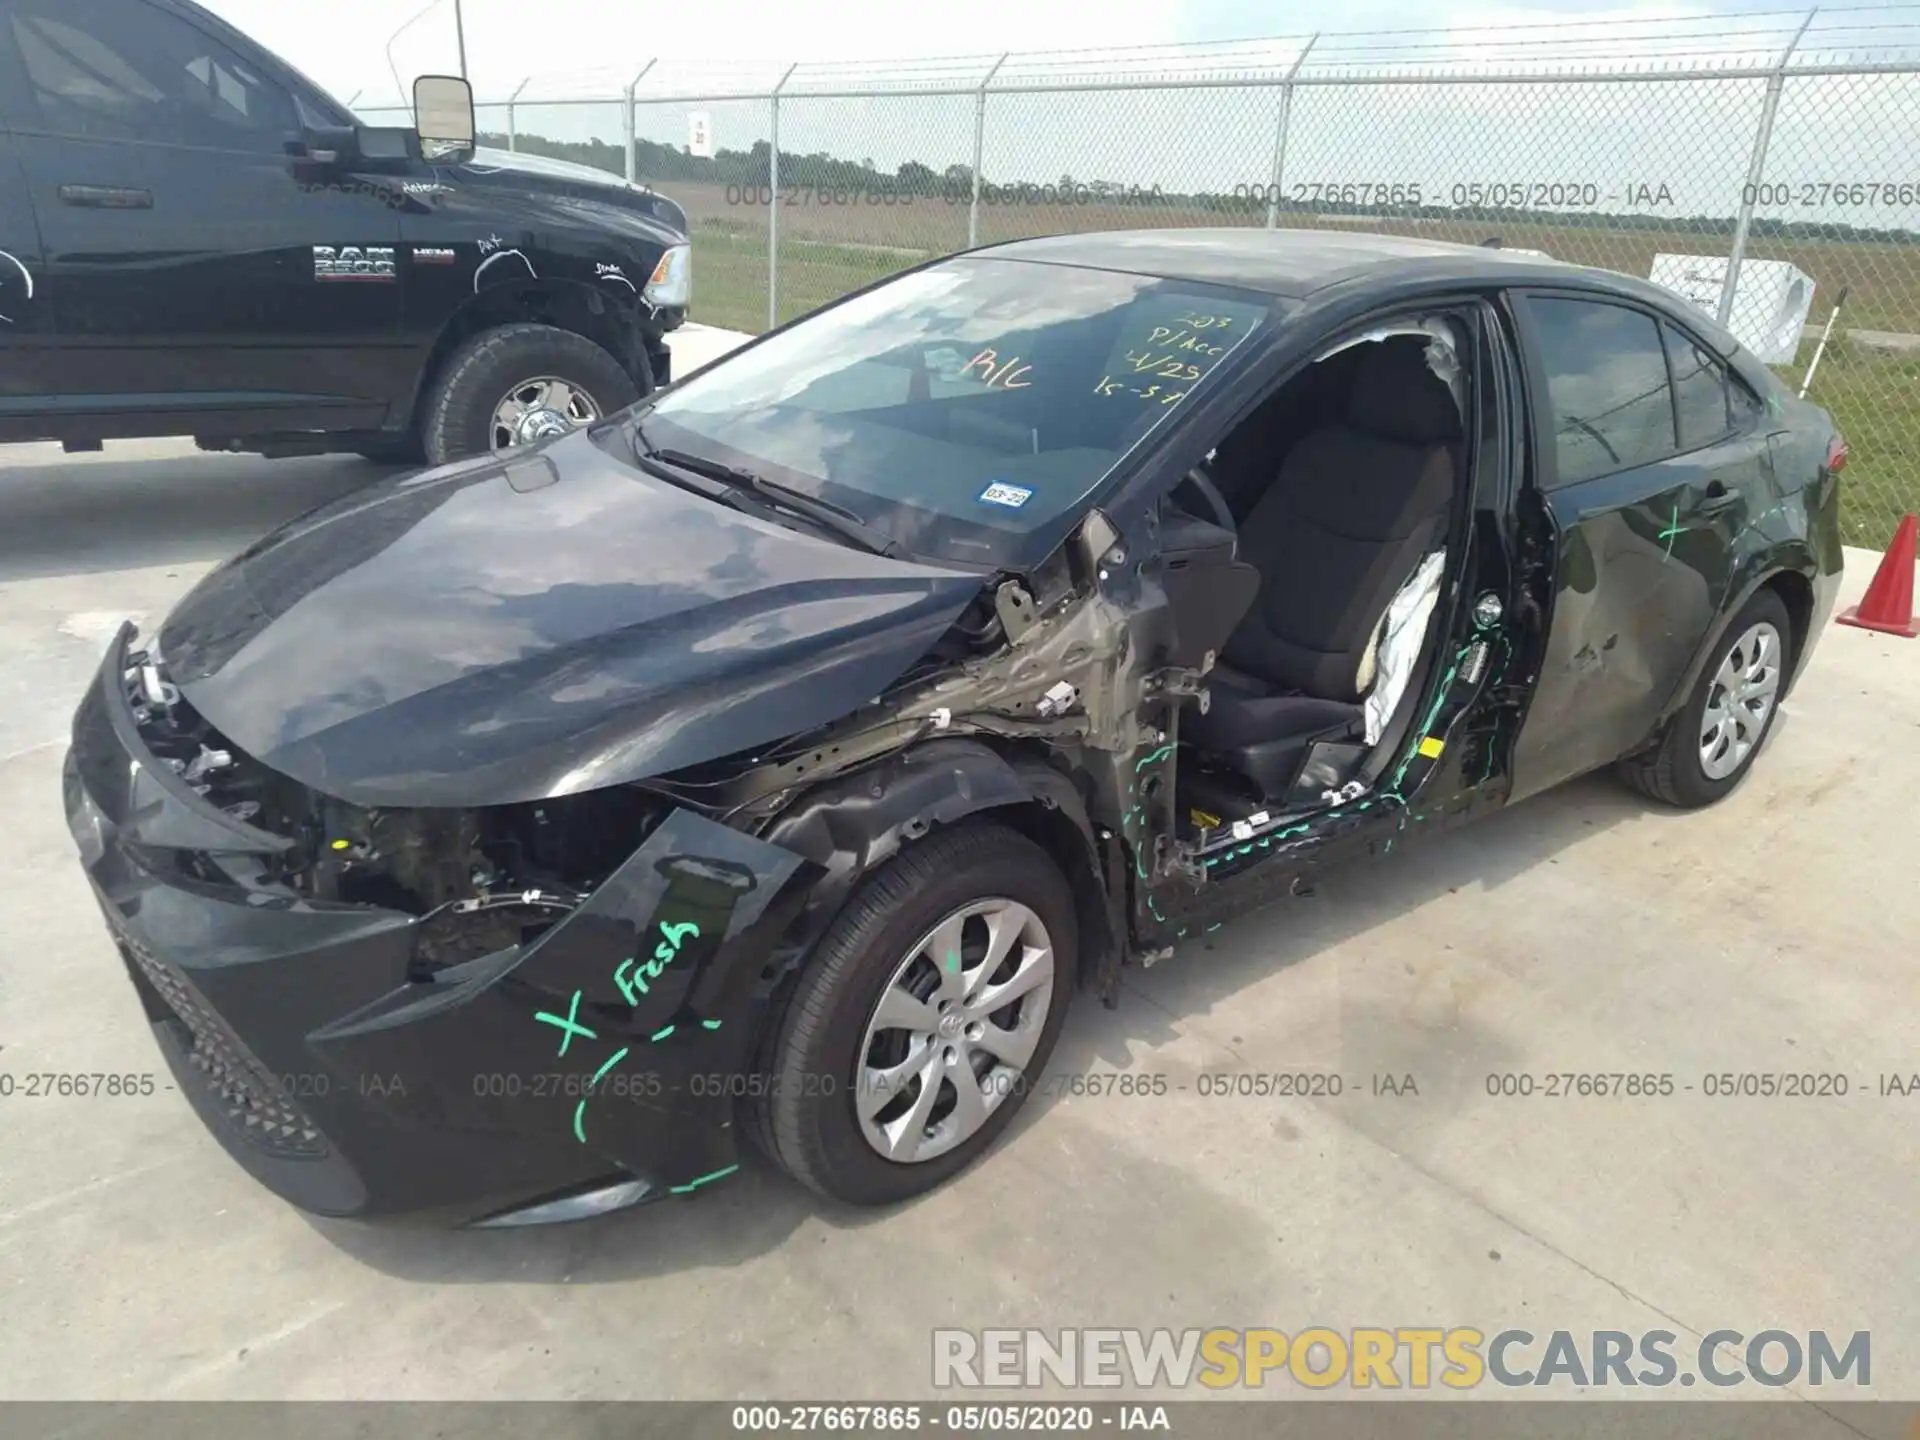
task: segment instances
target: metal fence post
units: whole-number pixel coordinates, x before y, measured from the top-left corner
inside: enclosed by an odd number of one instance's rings
[[[975,120],[967,246],[970,250],[978,244],[978,216],[981,188],[981,170],[983,159],[986,91],[988,86],[1011,52],[1003,52],[983,78],[975,97]]]
[[[1294,81],[1319,36],[1316,31],[1307,41],[1280,86],[1280,102],[1270,181],[1266,225],[1268,229],[1276,228],[1284,167]]]
[[[624,92],[624,121],[625,177],[631,183],[637,181],[637,140],[636,95],[638,86],[657,62],[657,57],[648,61]]]
[[[1754,147],[1742,196],[1716,316],[1721,327],[1728,326],[1747,243],[1755,203],[1762,178],[1779,99],[1783,89],[1786,70],[1794,52],[1818,12],[1817,8],[1809,11],[1788,43],[1769,77]]]
[[[522,81],[509,97],[506,105],[508,150],[512,152],[517,151],[517,135],[515,103],[530,81],[530,75]]]
[[[770,94],[770,147],[767,326],[770,330],[777,326],[778,216],[780,205],[779,172],[779,105],[780,93],[798,62],[790,65]]]

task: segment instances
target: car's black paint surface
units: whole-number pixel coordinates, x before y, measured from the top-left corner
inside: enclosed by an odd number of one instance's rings
[[[174,678],[220,732],[277,771],[357,804],[397,806],[483,806],[563,795],[629,782],[757,746],[838,718],[882,690],[930,647],[982,586],[980,574],[885,559],[725,507],[655,478],[606,452],[620,437],[580,431],[533,452],[390,480],[309,515],[209,574],[165,623],[160,639]]]
[[[1016,736],[929,734],[846,769],[818,749],[783,769],[791,784],[766,822],[723,822],[675,807],[612,878],[542,938],[421,980],[408,969],[420,922],[395,910],[322,904],[188,877],[168,859],[180,850],[255,857],[278,843],[208,806],[140,749],[118,684],[122,639],[77,717],[66,799],[77,842],[124,951],[150,954],[251,1048],[261,1076],[327,1076],[310,1109],[330,1158],[266,1161],[211,1110],[208,1123],[268,1184],[310,1209],[471,1220],[628,1175],[661,1190],[699,1186],[735,1164],[729,1088],[750,1085],[766,995],[804,955],[866,867],[928,831],[985,811],[1044,840],[1076,885],[1088,935],[1111,938],[1089,967],[1108,996],[1118,970],[1340,858],[1408,843],[1639,747],[1679,708],[1729,619],[1761,584],[1778,588],[1794,620],[1796,675],[1826,620],[1841,568],[1827,417],[1787,395],[1726,336],[1638,281],[1481,252],[1355,237],[1343,258],[1322,238],[1235,232],[1219,246],[1088,237],[996,247],[995,255],[1192,267],[1217,280],[1235,252],[1258,252],[1257,287],[1296,293],[1299,305],[1200,402],[1092,494],[1103,549],[1073,558],[1079,591],[1124,618],[1149,667],[1171,642],[1158,548],[1160,500],[1239,417],[1336,338],[1409,312],[1445,311],[1476,334],[1470,483],[1414,726],[1365,795],[1186,849],[1170,842],[1179,705],[1159,679],[1139,701],[1144,741],[1106,766],[1062,766]],[[795,732],[868,703],[992,577],[884,560],[769,525],[651,480],[624,461],[615,426],[558,441],[507,466],[472,461],[349,500],[299,523],[212,575],[160,632],[185,696],[254,756],[361,805],[482,805],[628,780]],[[1766,403],[1750,431],[1640,470],[1555,488],[1550,421],[1521,296],[1536,287],[1606,298],[1665,313],[1745,377]],[[659,1076],[660,1088],[580,1094],[580,1084],[617,1054],[616,1073]],[[180,1023],[129,959],[165,1045]],[[654,986],[635,1000],[622,986],[652,956]],[[1703,511],[1696,501],[1718,477],[1735,499]],[[797,626],[788,603],[800,593],[819,608]]]
[[[615,354],[643,391],[670,378],[664,336],[684,315],[647,304],[640,295],[666,247],[686,242],[684,213],[672,201],[586,167],[482,149],[462,164],[423,161],[415,137],[371,131],[384,158],[340,158],[67,134],[36,111],[8,25],[0,22],[0,317],[0,440],[56,439],[79,442],[123,436],[189,434],[218,442],[322,431],[353,449],[372,435],[404,433],[439,362],[475,327],[536,318],[577,330]],[[351,127],[353,116],[296,71],[188,0],[112,0],[120,8],[149,7],[201,31],[283,91],[317,124]],[[391,278],[332,280],[318,274],[316,249],[389,251]]]

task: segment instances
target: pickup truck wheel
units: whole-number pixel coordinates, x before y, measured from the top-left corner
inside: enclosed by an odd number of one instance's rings
[[[583,336],[551,326],[520,322],[485,331],[468,339],[448,360],[424,410],[421,431],[427,458],[434,464],[511,448],[585,425],[638,400],[640,390],[614,356]]]
[[[907,848],[869,875],[821,940],[769,1030],[745,1127],[787,1172],[822,1195],[854,1204],[890,1204],[931,1189],[981,1156],[1037,1085],[1059,1033],[1075,983],[1077,938],[1074,895],[1059,868],[1041,847],[1015,830],[972,822]]]

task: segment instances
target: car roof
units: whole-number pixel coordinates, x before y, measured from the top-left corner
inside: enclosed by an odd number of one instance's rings
[[[1302,297],[1316,290],[1365,273],[1426,271],[1437,261],[1464,275],[1503,272],[1516,264],[1559,266],[1559,262],[1489,247],[1391,235],[1338,230],[1241,227],[1151,229],[1064,234],[1007,242],[974,253],[1003,258],[1110,269],[1171,279],[1227,284],[1282,296]]]
[[[1638,277],[1526,252],[1413,237],[1341,230],[1242,227],[1148,229],[1065,234],[1012,241],[965,252],[985,257],[1113,270],[1167,279],[1232,286],[1299,300],[1336,284],[1363,279],[1386,284],[1421,281],[1478,286],[1551,285],[1595,290],[1661,308],[1727,354],[1738,348],[1737,341],[1681,297]]]

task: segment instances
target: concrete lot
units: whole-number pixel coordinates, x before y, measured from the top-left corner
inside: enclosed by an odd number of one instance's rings
[[[1330,878],[1311,896],[1232,924],[1163,966],[1133,974],[1117,1012],[1084,1001],[1070,1018],[1054,1071],[1129,1069],[1191,1084],[1199,1071],[1337,1070],[1349,1083],[1343,1099],[1040,1098],[987,1162],[934,1196],[892,1213],[853,1213],[819,1203],[760,1162],[694,1197],[575,1227],[524,1233],[398,1233],[308,1220],[255,1185],[221,1151],[179,1097],[0,1100],[0,1397],[97,1398],[915,1397],[929,1392],[932,1326],[1440,1326],[1678,1331],[1681,1355],[1712,1329],[1873,1331],[1873,1396],[1920,1399],[1920,1097],[1881,1097],[1879,1076],[1920,1072],[1920,822],[1920,644],[1834,628],[1750,783],[1712,812],[1661,812],[1602,777],[1578,783],[1442,840]],[[121,617],[156,621],[206,567],[279,521],[378,474],[363,462],[204,456],[175,443],[127,443],[86,458],[37,447],[0,450],[0,798],[10,840],[0,868],[0,1071],[165,1071],[86,889],[61,818],[57,783],[67,716]],[[1568,1071],[1668,1071],[1692,1090],[1661,1099],[1491,1099],[1488,1073]],[[1699,1086],[1709,1071],[1841,1071],[1853,1091],[1844,1099],[1707,1099]],[[1413,1076],[1418,1095],[1374,1096],[1373,1075]],[[1864,588],[1874,556],[1853,554],[1848,600]]]

